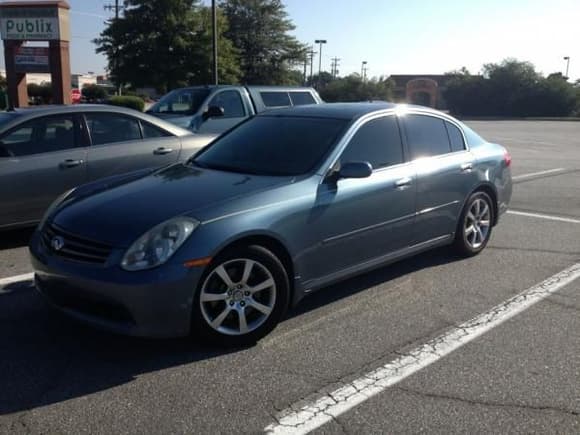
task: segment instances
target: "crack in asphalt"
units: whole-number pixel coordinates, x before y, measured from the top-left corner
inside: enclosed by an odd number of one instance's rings
[[[512,408],[536,411],[543,411],[556,412],[576,417],[576,416],[580,416],[580,411],[572,410],[566,408],[562,408],[554,406],[538,406],[526,404],[508,403],[463,398],[458,396],[443,394],[423,392],[407,388],[399,387],[395,387],[394,389],[417,396],[428,398],[447,400],[460,402],[475,406],[479,406],[505,408]]]
[[[327,392],[318,391],[318,398],[309,401],[302,400],[292,405],[276,417],[276,424],[269,426],[264,430],[268,433],[275,433],[285,428],[299,430],[322,420],[322,424],[330,419],[336,421],[336,416],[399,382],[408,376],[449,354],[473,338],[478,337],[486,327],[503,322],[525,307],[545,299],[556,290],[578,278],[580,263],[576,264],[550,277],[538,284],[466,322],[456,326],[445,333],[407,352],[395,351],[400,357],[352,381],[333,391]],[[553,408],[572,415],[579,415],[578,412]]]

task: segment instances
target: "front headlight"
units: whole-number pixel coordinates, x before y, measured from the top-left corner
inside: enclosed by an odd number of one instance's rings
[[[188,238],[197,226],[199,226],[199,222],[194,219],[186,217],[176,217],[158,225],[144,234],[132,244],[125,254],[121,263],[121,267],[128,271],[137,271],[152,268],[160,265],[166,262]]]

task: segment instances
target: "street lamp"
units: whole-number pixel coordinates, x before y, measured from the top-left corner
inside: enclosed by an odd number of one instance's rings
[[[212,58],[213,64],[212,66],[213,84],[218,85],[218,60],[217,37],[217,15],[216,4],[215,0],[212,0],[211,6],[212,16]]]
[[[567,61],[566,69],[566,73],[565,75],[566,79],[568,79],[569,65],[570,61],[570,57],[568,56],[562,58]]]
[[[314,41],[316,42],[314,43],[319,44],[319,66],[318,85],[318,89],[320,89],[321,79],[321,73],[322,53],[322,45],[327,43],[327,40],[318,39]]]

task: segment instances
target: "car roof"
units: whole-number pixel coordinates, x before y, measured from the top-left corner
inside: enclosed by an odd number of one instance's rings
[[[315,104],[276,109],[272,109],[257,116],[263,117],[282,116],[314,117],[354,120],[366,115],[377,112],[390,111],[398,109],[397,108],[436,114],[446,116],[446,115],[438,111],[422,106],[403,104],[398,104],[382,101],[375,102],[334,103]]]
[[[2,126],[2,129],[12,128],[16,122],[18,123],[41,116],[48,115],[54,115],[70,113],[89,112],[96,112],[125,114],[136,117],[167,130],[177,136],[183,136],[190,135],[191,132],[161,119],[133,109],[105,104],[75,104],[73,105],[54,105],[34,106],[23,108],[17,108],[5,113],[14,115],[14,120]]]

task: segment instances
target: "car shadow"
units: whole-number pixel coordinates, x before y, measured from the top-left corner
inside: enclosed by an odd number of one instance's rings
[[[34,232],[35,228],[33,227],[19,229],[0,232],[0,250],[12,249],[27,246]]]
[[[14,413],[65,401],[105,390],[134,381],[140,375],[182,365],[224,356],[245,349],[232,349],[214,348],[199,344],[190,339],[151,340],[120,336],[98,331],[71,320],[51,309],[29,284],[14,284],[0,290],[0,383],[0,415]],[[376,285],[419,270],[451,262],[457,259],[444,249],[439,249],[393,265],[353,278],[317,292],[303,300],[301,304],[290,313],[289,317],[297,317],[337,300],[343,299]]]

